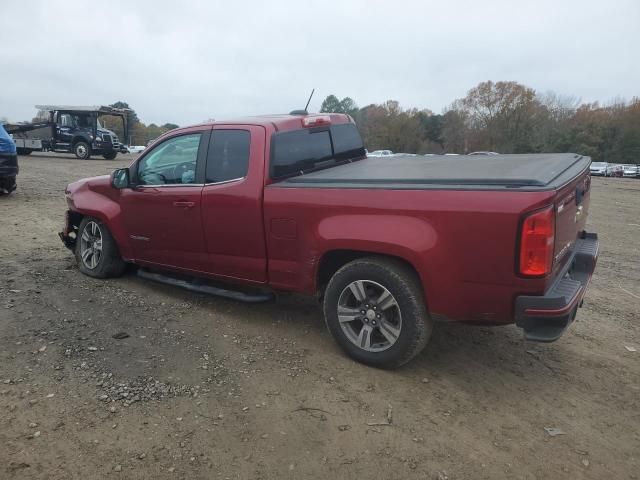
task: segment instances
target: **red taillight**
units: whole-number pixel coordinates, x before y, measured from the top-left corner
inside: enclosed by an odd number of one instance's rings
[[[553,261],[555,230],[555,211],[553,205],[533,213],[525,217],[521,228],[519,266],[520,274],[530,276],[542,276],[551,272]]]
[[[302,123],[303,127],[314,127],[326,125],[331,125],[331,119],[328,115],[326,116],[320,116],[306,117],[302,118]]]

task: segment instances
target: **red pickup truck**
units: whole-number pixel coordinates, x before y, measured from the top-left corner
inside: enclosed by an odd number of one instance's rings
[[[269,299],[269,292],[286,291],[317,295],[322,299],[326,324],[340,346],[354,358],[369,365],[390,368],[404,364],[424,348],[436,320],[492,324],[517,323],[529,340],[552,341],[559,338],[576,316],[599,253],[597,235],[584,232],[590,195],[589,157],[567,154],[367,158],[360,134],[350,116],[339,114],[295,114],[255,117],[236,121],[216,122],[173,130],[156,140],[130,167],[117,170],[110,176],[90,178],[70,184],[65,191],[69,209],[61,239],[75,253],[81,272],[99,278],[121,275],[127,263],[137,264],[143,276],[249,301]]]

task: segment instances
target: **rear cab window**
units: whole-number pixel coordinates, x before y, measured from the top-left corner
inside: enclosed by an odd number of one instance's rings
[[[346,123],[322,127],[293,130],[274,134],[272,141],[272,149],[270,169],[270,175],[272,179],[281,179],[305,172],[334,166],[349,161],[365,158],[364,144],[355,124],[351,123]]]

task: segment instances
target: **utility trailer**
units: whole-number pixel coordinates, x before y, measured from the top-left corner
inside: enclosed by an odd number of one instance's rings
[[[36,105],[37,110],[48,112],[48,119],[40,122],[24,123],[7,123],[4,128],[11,134],[15,141],[18,155],[28,155],[35,151],[70,152],[80,159],[87,159],[94,155],[100,155],[109,160],[115,159],[122,147],[117,135],[113,131],[106,129],[100,121],[101,117],[108,116],[119,117],[122,122],[124,135],[127,136],[127,117],[128,109],[124,109],[105,106],[80,106]]]

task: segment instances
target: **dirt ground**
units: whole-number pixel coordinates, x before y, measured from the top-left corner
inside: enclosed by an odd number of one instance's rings
[[[58,238],[65,207],[63,189],[71,180],[109,172],[130,159],[80,161],[67,156],[22,156],[17,193],[0,199],[0,478],[5,479],[218,479],[304,479],[309,478],[418,479],[639,479],[640,470],[640,179],[593,179],[589,229],[598,232],[602,243],[599,264],[577,321],[562,339],[552,344],[526,343],[515,326],[492,328],[439,324],[426,350],[413,362],[398,371],[379,371],[353,362],[341,353],[326,330],[316,300],[289,295],[271,304],[247,305],[150,283],[133,274],[103,282],[83,276]],[[391,408],[392,425],[369,425],[385,422]],[[128,338],[113,338],[124,331]]]

